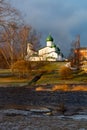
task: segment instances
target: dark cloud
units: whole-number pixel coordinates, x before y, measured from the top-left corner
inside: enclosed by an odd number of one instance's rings
[[[81,36],[81,42],[82,46],[87,44],[83,44],[83,41],[87,42],[87,36],[86,38],[87,32],[86,28],[87,18],[87,0],[81,0],[83,1],[77,0],[52,0],[54,1],[48,0],[24,0],[11,0],[11,3],[20,10],[23,14],[27,23],[31,24],[34,27],[39,31],[41,32],[43,36],[41,41],[44,41],[41,43],[45,44],[45,38],[48,34],[50,31],[53,36],[54,36],[55,40],[60,46],[64,52],[65,53],[69,50],[70,44],[77,34],[80,34]]]

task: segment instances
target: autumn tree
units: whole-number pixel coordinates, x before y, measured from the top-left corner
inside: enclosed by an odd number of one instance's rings
[[[13,64],[12,64],[11,68],[13,73],[14,74],[20,78],[24,78],[28,77],[31,71],[31,66],[30,62],[24,60],[20,60],[18,61]]]
[[[20,50],[20,58],[23,59],[24,59],[27,54],[27,44],[28,42],[31,43],[34,50],[38,50],[38,49],[40,46],[40,37],[41,37],[40,33],[38,33],[35,29],[34,30],[32,26],[28,25],[22,25],[19,30],[18,37],[18,43],[19,45],[18,46]]]
[[[36,30],[31,27],[31,29],[29,33],[29,39],[28,40],[31,44],[32,42],[33,48],[34,50],[38,50],[40,48],[41,44],[40,43],[41,33],[37,32]]]
[[[0,3],[0,43],[1,51],[5,59],[8,63],[10,66],[10,63],[8,61],[9,54],[6,54],[6,51],[7,49],[10,54],[11,60],[12,58],[13,53],[12,50],[12,46],[13,38],[12,40],[13,36],[13,30],[12,28],[14,27],[14,23],[17,23],[18,25],[17,21],[22,20],[18,17],[20,16],[19,13],[15,8],[11,7],[12,6],[4,1],[6,0],[1,0]],[[3,47],[3,48],[1,47],[2,45]],[[8,49],[9,47],[9,51]]]
[[[10,67],[9,66],[9,64],[7,60],[5,59],[2,49],[0,47],[0,67],[1,69],[6,68]]]
[[[80,69],[81,63],[81,59],[80,46],[80,36],[78,35],[76,40],[72,42],[70,52],[69,59],[71,63],[72,68],[73,67],[77,67],[77,69]]]
[[[23,23],[23,21],[20,13],[15,8],[11,7],[12,6],[4,1],[6,0],[1,0],[0,3],[0,41],[1,51],[7,64],[8,64],[10,68],[10,66],[15,60],[24,59],[27,52],[26,50],[27,48],[27,44],[28,42],[32,43],[33,47],[36,49],[38,48],[40,44],[39,45],[40,41],[39,43],[40,36],[38,32],[33,29],[29,24],[29,26]]]

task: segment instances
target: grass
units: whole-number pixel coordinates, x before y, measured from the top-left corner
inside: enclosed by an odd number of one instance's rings
[[[37,85],[40,84],[38,85],[43,84],[76,84],[87,83],[87,73],[86,73],[83,71],[77,71],[73,72],[73,78],[65,80],[61,79],[59,71],[61,67],[65,65],[67,63],[65,62],[49,62],[47,63],[46,64],[42,66],[38,69],[34,71],[32,71],[31,75],[27,78],[25,79],[21,78],[21,79],[17,77],[12,74],[10,69],[6,69],[0,70],[0,84],[14,84],[12,85],[17,84],[22,84],[27,83],[33,79],[31,78],[33,78],[40,72],[46,71],[45,72],[41,77],[36,83]]]
[[[0,69],[0,74],[7,74],[11,73],[11,70],[9,69]]]
[[[1,69],[0,72],[0,84],[9,84],[13,85],[18,84],[27,83],[29,79],[25,79],[21,78],[21,79],[13,75],[10,69]]]
[[[47,70],[47,73],[42,76],[40,80],[38,80],[37,84],[77,84],[81,83],[79,84],[83,83],[87,83],[87,73],[86,73],[83,71],[74,71],[73,74],[73,78],[64,80],[65,79],[61,79],[59,71],[61,67],[65,65],[67,63],[65,62],[55,62],[53,63],[49,63],[46,67],[45,65],[43,69]]]

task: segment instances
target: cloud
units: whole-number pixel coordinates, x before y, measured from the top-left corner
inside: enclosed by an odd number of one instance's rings
[[[86,37],[87,31],[85,27],[86,26],[87,18],[87,0],[81,0],[83,1],[75,0],[52,0],[54,1],[48,0],[25,0],[27,1],[21,0],[11,0],[11,3],[22,12],[25,18],[26,22],[30,24],[37,29],[37,30],[42,32],[43,36],[42,42],[44,39],[49,32],[51,32],[54,37],[55,37],[55,41],[62,44],[61,46],[63,50],[67,52],[67,47],[65,46],[70,46],[71,41],[72,41],[76,34],[77,33],[81,34],[82,42],[84,39],[87,43],[87,39]]]

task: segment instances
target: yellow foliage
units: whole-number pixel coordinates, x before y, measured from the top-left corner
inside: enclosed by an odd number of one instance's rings
[[[59,73],[61,78],[64,79],[68,79],[72,78],[73,74],[72,75],[72,70],[70,68],[63,66],[62,68],[61,66]]]
[[[16,61],[13,65],[12,63],[11,69],[13,73],[17,74],[18,72],[19,76],[20,77],[25,77],[23,76],[31,71],[31,66],[29,62],[24,60],[18,60],[20,61]]]

